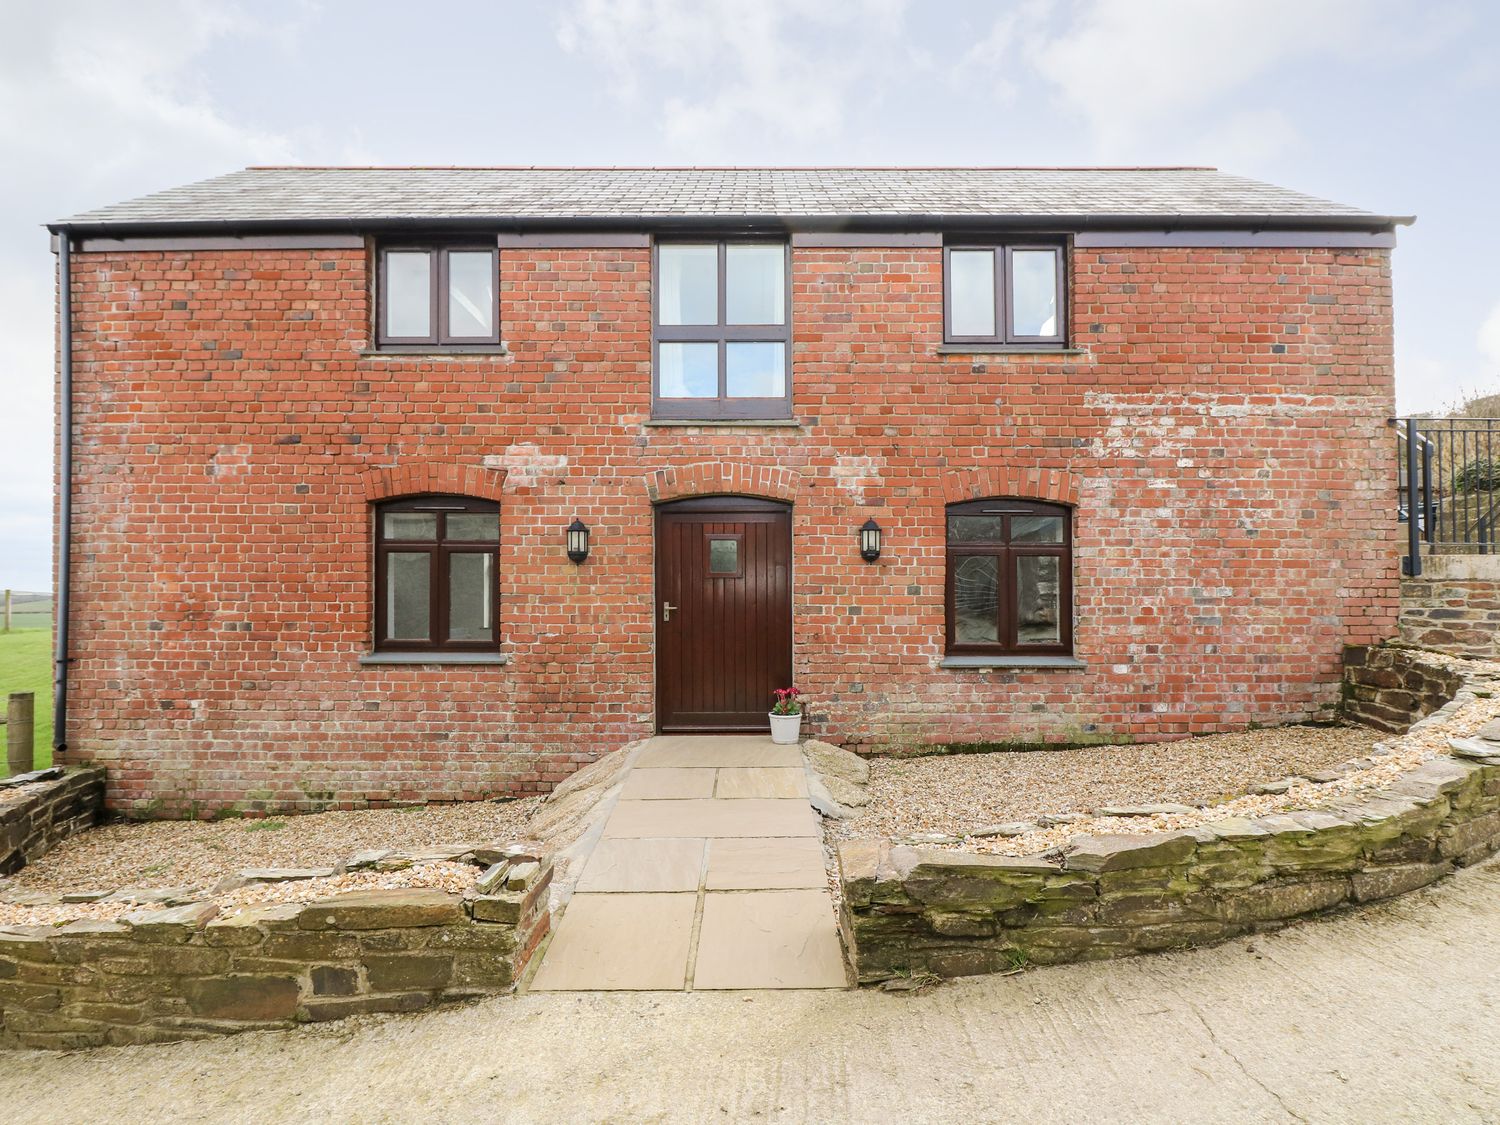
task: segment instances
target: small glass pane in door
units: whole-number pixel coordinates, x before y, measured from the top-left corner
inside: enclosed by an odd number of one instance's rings
[[[711,538],[709,542],[709,574],[717,576],[733,576],[739,574],[739,538]]]

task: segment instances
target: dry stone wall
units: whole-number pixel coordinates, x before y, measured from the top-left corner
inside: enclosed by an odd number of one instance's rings
[[[1389,645],[1385,646],[1351,646],[1345,650],[1342,710],[1346,718],[1385,731],[1402,733],[1423,716],[1433,713],[1453,699],[1463,682],[1463,673],[1458,667],[1429,659],[1419,650]]]
[[[224,917],[211,901],[142,910],[115,921],[77,921],[61,926],[0,928],[0,1047],[73,1048],[168,1041],[263,1028],[280,1028],[371,1012],[408,1012],[441,1002],[509,991],[548,929],[549,863],[524,891],[462,897],[433,889],[388,889],[351,892],[304,904],[266,904]]]
[[[1213,942],[1337,907],[1380,899],[1415,889],[1493,853],[1500,842],[1500,730],[1494,741],[1468,740],[1466,758],[1435,758],[1410,772],[1392,788],[1358,802],[1317,811],[1218,822],[1172,835],[1084,837],[1061,859],[983,855],[861,841],[840,846],[845,936],[862,984],[926,972],[946,977],[999,971],[1020,965],[1099,959]]]
[[[1384,787],[1308,810],[1210,820],[1173,833],[1082,836],[1055,852],[1021,858],[900,845],[885,841],[846,841],[839,846],[844,936],[862,984],[924,973],[949,976],[994,972],[1024,964],[1098,959],[1213,942],[1349,904],[1363,903],[1416,889],[1500,850],[1500,717],[1466,737],[1450,738],[1446,726],[1465,705],[1496,694],[1495,668],[1394,645],[1346,651],[1345,713],[1382,729],[1439,731],[1451,754],[1430,758]]]
[[[1493,660],[1500,659],[1500,556],[1431,556],[1424,558],[1422,576],[1401,582],[1400,639],[1406,643],[1455,655]]]
[[[94,825],[99,817],[105,795],[105,770],[96,768],[62,770],[58,768],[17,776],[0,785],[0,876],[9,875],[39,858],[61,841]]]

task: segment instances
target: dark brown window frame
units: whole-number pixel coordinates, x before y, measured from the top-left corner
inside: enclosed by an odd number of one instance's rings
[[[950,345],[1010,346],[1020,348],[1063,348],[1067,345],[1069,325],[1067,298],[1069,279],[1069,252],[1064,242],[1032,239],[992,239],[964,238],[946,242],[943,251],[943,321],[944,343]],[[1051,251],[1056,259],[1056,292],[1058,332],[1048,336],[1020,335],[1013,331],[1013,314],[1009,298],[1012,257],[1016,251]],[[993,335],[955,335],[951,330],[953,302],[951,256],[954,251],[988,251],[994,254],[995,323],[997,330]]]
[[[375,338],[378,346],[394,348],[426,347],[437,348],[456,348],[480,346],[498,346],[501,338],[501,323],[499,301],[499,250],[497,245],[466,241],[444,241],[422,242],[381,242],[376,249],[377,258],[376,311]],[[455,253],[487,253],[490,257],[494,297],[493,319],[494,331],[486,336],[454,336],[448,332],[448,303],[449,255]],[[429,323],[433,332],[422,337],[394,336],[387,334],[387,256],[393,252],[426,252],[433,256],[429,293]]]
[[[373,612],[374,652],[439,652],[492,653],[500,649],[500,627],[499,540],[466,540],[446,537],[446,523],[448,514],[496,514],[498,523],[500,508],[498,502],[454,495],[430,494],[380,502],[372,505],[374,551]],[[431,557],[429,619],[433,638],[427,641],[385,640],[386,628],[387,557],[392,553],[426,553]],[[484,641],[447,641],[449,598],[449,558],[455,554],[491,554],[493,640]],[[383,516],[402,512],[431,512],[438,516],[436,538],[427,540],[405,540],[385,537]]]
[[[1073,643],[1073,586],[1072,573],[1073,511],[1066,505],[1003,497],[950,504],[944,510],[945,557],[945,649],[949,655],[1071,656]],[[1048,645],[1017,643],[1017,559],[1026,556],[1043,556],[1059,558],[1059,643]],[[998,557],[997,643],[959,643],[955,640],[956,618],[954,575],[956,560],[975,556]],[[1010,542],[1010,524],[1012,515],[1060,517],[1064,520],[1061,544],[1017,544]],[[1003,534],[1000,541],[955,543],[948,532],[948,517],[968,515],[1002,515]]]
[[[652,412],[654,418],[712,421],[733,420],[786,419],[792,417],[792,290],[790,241],[783,239],[742,237],[653,239],[652,258]],[[782,325],[726,325],[727,249],[733,245],[780,245],[784,253],[784,298]],[[717,247],[717,325],[662,325],[660,321],[660,251],[663,246],[691,246],[713,245]],[[662,343],[717,343],[718,393],[714,398],[664,398],[660,393],[660,347]],[[784,395],[774,398],[728,398],[727,393],[727,344],[731,342],[780,343],[784,346]]]

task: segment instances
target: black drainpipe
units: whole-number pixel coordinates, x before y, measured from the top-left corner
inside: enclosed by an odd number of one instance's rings
[[[71,540],[71,500],[73,469],[72,444],[73,405],[72,400],[72,325],[70,232],[65,228],[58,233],[60,348],[60,411],[58,541],[58,566],[54,663],[54,703],[53,740],[54,760],[66,750]]]

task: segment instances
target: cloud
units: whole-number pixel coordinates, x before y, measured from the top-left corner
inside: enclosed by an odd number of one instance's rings
[[[1460,21],[1446,6],[1434,5],[1414,29],[1408,7],[1393,0],[1099,0],[1063,6],[1049,0],[1034,0],[998,14],[988,31],[965,56],[961,73],[979,83],[989,82],[994,100],[1014,102],[1018,86],[1035,101],[1046,101],[1087,125],[1087,142],[1101,159],[1142,160],[1147,152],[1171,148],[1163,154],[1174,160],[1201,151],[1220,161],[1233,157],[1251,161],[1297,145],[1302,136],[1285,83],[1274,78],[1280,67],[1314,59],[1323,69],[1344,61],[1370,63],[1431,50],[1452,38]]]
[[[129,4],[83,1],[64,4],[9,4],[0,45],[0,147],[8,167],[0,191],[0,388],[12,423],[0,448],[0,585],[44,590],[50,582],[50,547],[55,266],[41,224],[73,211],[258,162],[289,161],[297,154],[293,140],[228,116],[217,106],[205,61],[212,50],[262,34],[240,6],[175,0],[138,0]],[[286,10],[263,37],[273,47],[295,32],[296,9]]]
[[[624,0],[577,0],[561,14],[557,38],[564,51],[597,59],[611,77],[615,97],[656,115],[658,130],[673,147],[701,161],[707,153],[744,157],[746,134],[823,144],[845,124],[851,106],[878,98],[882,68],[925,65],[903,36],[906,0],[879,0],[830,4],[816,0]]]
[[[1440,359],[1404,347],[1398,339],[1396,359],[1398,412],[1403,414],[1425,412],[1446,412],[1455,409],[1466,400],[1500,394],[1500,300],[1496,300],[1473,337],[1479,363],[1455,362],[1454,358]]]
[[[1497,300],[1479,329],[1477,336],[1477,342],[1480,353],[1484,356],[1493,372],[1500,372],[1500,300]]]

